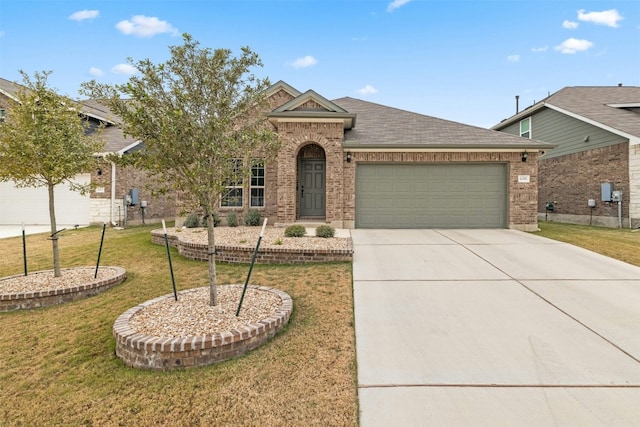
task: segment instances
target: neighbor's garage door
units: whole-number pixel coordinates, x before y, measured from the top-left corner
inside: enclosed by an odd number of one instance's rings
[[[16,188],[12,182],[0,182],[0,225],[18,225],[22,223],[33,225],[50,225],[48,202],[48,193],[46,187],[30,188]],[[68,184],[60,184],[54,188],[54,195],[57,226],[72,225],[88,225],[90,217],[89,209],[90,200],[88,195],[83,196],[76,192],[69,191]],[[87,184],[91,178],[89,174],[78,175],[74,182],[81,184]]]
[[[505,164],[380,164],[357,165],[356,176],[356,228],[505,228],[507,223],[507,169]]]

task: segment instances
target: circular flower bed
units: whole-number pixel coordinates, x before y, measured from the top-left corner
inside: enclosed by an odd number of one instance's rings
[[[175,301],[174,294],[168,294],[148,301],[128,310],[117,319],[113,328],[116,341],[116,355],[122,359],[127,366],[159,370],[207,365],[241,355],[261,345],[272,337],[288,323],[293,307],[291,296],[282,291],[270,287],[248,286],[239,317],[235,316],[243,289],[242,285],[217,286],[218,300],[216,306],[209,306],[209,287],[190,289],[178,293],[178,301]]]
[[[77,300],[98,294],[119,284],[126,280],[126,272],[122,267],[106,266],[98,268],[98,274],[95,278],[95,267],[80,267],[61,269],[62,277],[54,277],[54,270],[47,270],[31,273],[26,276],[18,275],[0,278],[0,311],[10,311],[50,306]]]

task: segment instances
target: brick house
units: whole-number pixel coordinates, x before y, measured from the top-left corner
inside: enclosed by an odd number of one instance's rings
[[[140,146],[140,142],[125,138],[121,131],[111,119],[112,115],[105,106],[93,101],[83,101],[81,115],[97,125],[102,122],[105,126],[103,137],[105,143],[104,152],[94,154],[101,160],[98,168],[90,173],[82,174],[74,179],[78,183],[85,184],[91,182],[96,186],[91,194],[84,196],[69,190],[64,184],[55,188],[57,224],[61,227],[72,225],[84,225],[107,222],[113,225],[132,225],[142,223],[143,210],[145,222],[157,222],[164,218],[172,217],[175,209],[175,201],[173,196],[154,198],[148,188],[149,180],[144,172],[131,167],[120,167],[104,159],[107,154],[117,154],[124,155]],[[49,225],[47,188],[18,188],[11,182],[0,182],[0,225],[14,225],[24,223],[28,225]],[[10,119],[10,110],[17,101],[16,93],[23,87],[0,77],[0,120],[5,118]],[[127,197],[133,195],[137,197],[128,204]],[[147,203],[144,210],[141,205],[143,201]]]
[[[251,208],[260,209],[270,224],[285,225],[302,221],[327,223],[340,228],[512,228],[524,230],[537,230],[538,178],[537,155],[553,146],[543,142],[414,113],[347,97],[330,101],[312,90],[302,93],[281,80],[267,90],[271,111],[266,115],[283,140],[276,162],[256,167],[249,182],[241,188],[229,190],[235,196],[233,204],[223,197],[219,212],[222,216],[231,211],[242,213]]]
[[[539,102],[496,125],[492,129],[515,135],[520,135],[552,143],[556,147],[539,158],[539,196],[538,211],[540,216],[556,221],[614,227],[640,227],[640,87],[629,87],[620,85],[611,87],[566,87]],[[553,211],[546,209],[549,203],[553,203]]]

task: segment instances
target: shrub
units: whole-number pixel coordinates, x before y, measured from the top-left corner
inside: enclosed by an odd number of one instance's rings
[[[246,226],[256,226],[260,225],[261,215],[260,211],[256,209],[249,209],[246,213],[244,218]]]
[[[217,213],[215,212],[212,214],[214,223],[214,227],[218,226],[221,222],[221,220]],[[207,227],[207,217],[206,216],[202,218],[202,227]]]
[[[316,235],[317,237],[326,238],[330,238],[334,237],[335,233],[335,229],[331,226],[327,225],[321,225],[316,228]]]
[[[199,219],[197,215],[195,214],[190,214],[185,220],[182,225],[187,228],[195,228],[199,226]]]
[[[283,243],[281,239],[279,238],[272,244],[277,245],[282,245]]]
[[[292,226],[288,226],[285,230],[285,236],[288,237],[302,237],[306,234],[306,230],[304,226],[300,225],[290,225]]]
[[[226,218],[228,227],[237,227],[238,225],[238,220],[235,212],[228,212]]]

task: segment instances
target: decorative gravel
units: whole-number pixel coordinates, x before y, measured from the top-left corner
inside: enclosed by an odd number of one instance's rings
[[[197,336],[220,333],[268,318],[282,307],[282,301],[278,296],[269,292],[249,288],[246,293],[239,317],[235,316],[243,289],[243,285],[226,285],[217,287],[217,306],[209,306],[209,287],[198,288],[178,293],[178,301],[175,301],[173,295],[151,304],[136,312],[128,321],[129,327],[139,333],[147,335],[165,338],[171,338]]]
[[[349,249],[349,239],[344,237],[322,238],[311,235],[306,235],[302,237],[284,237],[285,228],[279,227],[267,227],[261,243],[261,247],[296,249],[316,249],[345,250]],[[216,245],[255,248],[261,231],[261,227],[251,227],[247,226],[231,227],[223,226],[214,228],[214,236]],[[207,244],[207,228],[168,228],[166,233],[178,235],[181,240],[191,243]]]
[[[94,278],[95,271],[95,267],[78,267],[76,268],[61,269],[62,277],[55,278],[53,270],[41,271],[32,273],[25,276],[23,275],[0,279],[0,294],[15,294],[54,290],[69,288],[73,286],[84,285],[90,284],[97,281],[108,279],[119,273],[117,269],[106,267],[99,267],[97,278]]]

